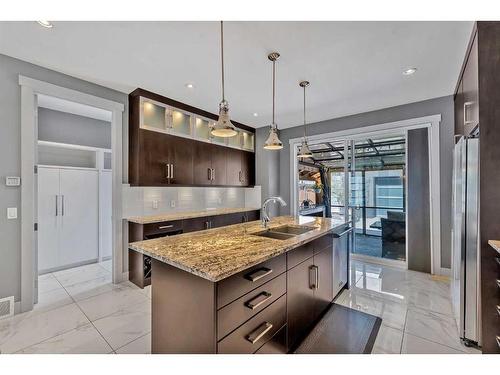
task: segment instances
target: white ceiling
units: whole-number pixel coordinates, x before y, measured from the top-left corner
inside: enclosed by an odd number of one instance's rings
[[[472,22],[226,22],[225,26],[226,94],[234,120],[256,127],[268,125],[271,119],[271,64],[266,57],[268,53],[276,50],[282,54],[277,64],[277,123],[281,129],[302,123],[302,92],[297,82],[306,79],[312,83],[308,90],[308,123],[452,94],[455,86],[472,27]],[[46,29],[33,22],[0,22],[0,53],[18,58],[127,93],[138,87],[153,91],[211,112],[217,112],[220,94],[219,22],[54,22],[53,29]],[[409,67],[418,67],[417,73],[411,76],[403,76],[402,71]],[[186,88],[185,83],[194,83],[195,89]]]
[[[74,102],[50,96],[39,94],[38,97],[38,106],[49,109],[73,114],[109,122],[112,120],[112,115],[111,111]]]

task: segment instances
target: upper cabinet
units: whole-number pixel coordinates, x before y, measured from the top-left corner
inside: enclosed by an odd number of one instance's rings
[[[469,135],[479,126],[479,82],[478,59],[478,38],[476,32],[471,41],[457,87],[455,95],[455,135]]]
[[[255,182],[255,134],[253,129],[235,122],[238,132],[236,136],[228,138],[215,137],[211,135],[211,128],[217,119],[216,115],[138,88],[129,95],[129,181],[132,186],[253,186]]]

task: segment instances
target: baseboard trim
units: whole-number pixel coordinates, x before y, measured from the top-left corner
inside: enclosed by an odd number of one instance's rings
[[[445,268],[441,267],[438,272],[439,272],[438,274],[442,276],[445,276],[450,277],[451,275],[451,269],[449,268]]]

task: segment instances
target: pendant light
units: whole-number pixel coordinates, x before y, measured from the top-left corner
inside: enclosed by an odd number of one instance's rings
[[[273,64],[273,75],[272,73],[273,81],[273,89],[272,93],[273,97],[272,118],[272,122],[270,126],[270,130],[269,135],[267,139],[264,144],[264,149],[271,150],[279,150],[283,148],[283,145],[278,136],[278,128],[275,122],[275,70],[276,72],[275,66],[276,60],[280,57],[280,53],[275,52],[268,54],[268,58]]]
[[[222,87],[222,100],[219,105],[219,117],[217,123],[212,127],[211,132],[212,136],[223,137],[231,137],[237,135],[234,125],[231,123],[229,113],[229,107],[228,103],[225,99],[224,80],[224,58],[223,35],[223,21],[220,22],[221,44],[221,59]]]
[[[300,81],[299,86],[303,88],[303,111],[304,133],[304,138],[300,147],[297,157],[300,158],[309,158],[313,156],[311,151],[310,150],[307,142],[306,129],[307,124],[306,123],[306,87],[308,87],[310,83],[307,81]]]

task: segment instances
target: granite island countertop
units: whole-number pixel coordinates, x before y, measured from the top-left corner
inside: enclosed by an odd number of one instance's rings
[[[139,224],[146,224],[157,223],[167,221],[172,221],[195,218],[212,216],[246,212],[260,210],[260,208],[244,207],[238,208],[225,208],[209,209],[194,211],[181,211],[155,215],[135,216],[127,217],[126,219],[127,221]]]
[[[488,240],[488,244],[496,251],[500,254],[500,241],[498,240]]]
[[[285,225],[314,227],[314,229],[303,234],[295,236],[285,240],[281,240],[253,235],[263,231],[260,221],[255,221],[212,229],[129,243],[129,248],[168,264],[213,282],[219,281],[255,265],[279,255],[322,236],[338,227],[347,224],[343,221],[327,218],[298,216],[300,217],[282,216],[273,218],[267,228],[279,227]]]

